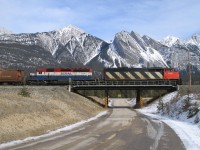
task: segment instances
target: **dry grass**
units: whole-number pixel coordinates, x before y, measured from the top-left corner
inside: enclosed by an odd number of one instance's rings
[[[45,87],[41,86],[33,87],[26,87],[28,92],[30,93],[30,97],[25,97],[19,94],[23,87],[2,86],[0,89],[0,143],[7,142],[13,140],[26,138],[26,137],[39,135],[58,128],[65,126],[65,125],[75,123],[75,122],[89,118],[97,114],[104,109],[85,98],[74,93],[69,93],[66,87]]]

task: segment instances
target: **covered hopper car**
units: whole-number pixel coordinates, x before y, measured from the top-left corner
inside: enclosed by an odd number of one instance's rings
[[[25,77],[24,72],[24,70],[12,69],[0,69],[0,84],[23,84],[25,82],[24,77]]]

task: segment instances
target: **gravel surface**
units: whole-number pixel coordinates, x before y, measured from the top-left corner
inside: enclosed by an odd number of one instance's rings
[[[33,86],[29,87],[13,86],[1,86],[0,89],[0,143],[4,143],[10,141],[43,134],[48,132],[79,121],[87,119],[95,115],[104,110],[105,109],[87,99],[77,94],[68,92],[67,87],[63,86],[62,87],[56,86]],[[24,90],[31,95],[30,96],[22,95],[19,94]]]

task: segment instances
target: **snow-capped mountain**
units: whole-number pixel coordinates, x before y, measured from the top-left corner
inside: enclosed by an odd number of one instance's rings
[[[192,35],[191,39],[189,39],[186,43],[186,44],[190,44],[195,45],[199,47],[200,47],[200,35],[195,34],[193,35]]]
[[[147,45],[140,35],[133,32],[130,33],[123,31],[116,34],[114,39],[112,43],[108,43],[104,42],[105,43],[102,45],[102,49],[99,54],[88,62],[87,65],[92,67],[93,68],[97,65],[97,61],[99,66],[102,66],[99,68],[108,67],[168,67],[163,58],[156,50],[151,47],[147,46]]]
[[[103,41],[93,36],[86,33],[80,29],[76,27],[70,25],[62,29],[55,31],[31,34],[22,34],[0,35],[0,43],[8,46],[9,48],[11,44],[18,44],[22,46],[20,47],[31,46],[37,46],[44,50],[46,54],[47,53],[50,53],[54,59],[57,63],[56,66],[61,67],[73,67],[78,66],[80,67],[86,64],[92,58],[99,53]],[[46,67],[52,66],[51,64],[47,66]],[[41,66],[45,66],[42,63]]]
[[[199,67],[199,49],[200,39],[198,35],[194,35],[191,39],[184,42],[178,38],[169,37],[161,41],[157,41],[147,36],[141,36],[134,32],[128,33],[130,32],[123,31],[116,34],[113,41],[109,43],[89,34],[75,26],[70,25],[66,27],[58,30],[48,32],[19,34],[0,34],[0,65],[4,68],[25,68],[34,69],[37,67],[83,67],[85,66],[90,67],[97,71],[101,71],[105,67],[172,67],[176,67],[180,69],[186,68],[185,60],[188,48],[191,48],[191,56],[192,64]],[[185,56],[181,57],[182,53]]]
[[[0,35],[7,34],[13,34],[13,32],[3,27],[0,27]]]
[[[127,32],[119,32],[121,33],[117,33],[113,42],[113,46],[112,46],[114,50],[122,59],[125,64],[130,65],[130,67],[134,66],[143,67],[167,67],[167,65],[160,54],[153,48],[148,46],[145,42],[140,35],[134,32],[129,33]]]
[[[188,58],[189,56],[191,66],[193,71],[200,70],[200,36],[198,35],[194,35],[189,39],[181,39],[174,37],[168,37],[161,41],[157,49],[163,57],[169,66],[176,68],[179,70],[186,70],[187,68],[188,62]]]
[[[162,40],[159,42],[162,43],[162,44],[167,46],[170,47],[179,42],[180,42],[180,39],[178,37],[172,36],[168,36],[166,37]]]

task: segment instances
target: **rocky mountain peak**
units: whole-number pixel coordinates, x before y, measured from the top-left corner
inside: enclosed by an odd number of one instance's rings
[[[9,34],[13,34],[13,32],[3,27],[0,27],[0,35]]]
[[[198,34],[193,34],[192,36],[192,40],[193,39],[200,41],[200,35]]]
[[[187,57],[188,52],[187,48],[190,48],[191,56],[191,63],[194,68],[200,69],[200,61],[199,57],[200,51],[200,36],[195,34],[188,40],[183,40],[173,36],[168,36],[161,42],[147,36],[143,36],[133,31],[130,33],[126,31],[122,31],[116,34],[112,42],[106,42],[98,38],[87,33],[81,29],[73,25],[69,25],[61,29],[49,32],[25,34],[6,34],[0,35],[0,62],[3,68],[15,67],[22,68],[29,68],[31,69],[42,66],[47,67],[51,66],[58,67],[82,67],[86,66],[98,71],[102,71],[103,68],[108,67],[174,67],[180,70],[186,70],[186,64],[184,63]],[[26,60],[26,62],[22,61]]]
[[[170,47],[177,42],[179,42],[179,38],[178,38],[174,36],[168,36],[166,37],[162,40],[160,42],[165,45],[169,47]]]
[[[120,32],[119,32],[115,34],[115,38],[122,37],[126,38],[127,36],[131,36],[128,34],[130,33],[126,31],[122,31]]]
[[[141,67],[167,67],[167,65],[164,61],[162,57],[153,47],[149,47],[145,41],[140,35],[135,32],[128,33],[128,32],[123,31],[118,33],[117,33],[113,42],[112,50],[114,47],[114,51],[116,51],[122,58],[123,61],[124,59],[124,64],[132,64],[129,66],[136,67],[134,66]]]
[[[146,35],[143,35],[142,38],[148,40],[152,40],[152,38]]]
[[[200,48],[200,35],[196,34],[195,34],[193,35],[192,35],[191,39],[193,40],[194,44],[198,45]]]
[[[68,34],[76,36],[80,35],[85,33],[86,32],[81,29],[77,27],[72,25],[69,25],[61,29],[57,30],[57,32],[59,32],[61,34]]]

